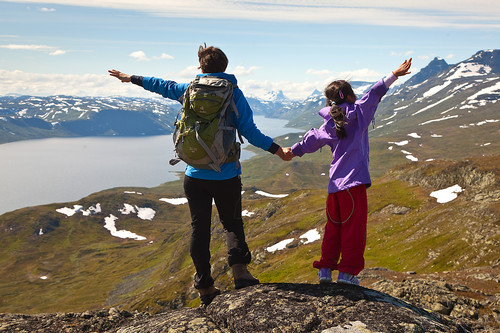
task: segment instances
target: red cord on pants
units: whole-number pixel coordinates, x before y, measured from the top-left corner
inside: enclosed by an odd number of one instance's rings
[[[364,268],[364,253],[366,242],[367,214],[368,210],[367,206],[366,185],[360,185],[346,190],[334,193],[329,193],[327,200],[327,215],[328,219],[325,228],[321,250],[321,259],[313,263],[314,268],[328,268],[356,275]]]

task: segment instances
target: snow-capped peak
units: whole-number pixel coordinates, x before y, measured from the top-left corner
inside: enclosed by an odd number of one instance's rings
[[[286,102],[290,101],[288,97],[287,98],[281,90],[277,91],[270,91],[261,97],[260,99],[265,101],[274,102]]]

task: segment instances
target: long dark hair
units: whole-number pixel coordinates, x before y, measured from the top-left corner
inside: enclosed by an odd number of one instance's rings
[[[339,139],[346,137],[346,132],[344,126],[347,122],[345,119],[345,109],[339,106],[347,101],[347,96],[355,96],[351,86],[347,81],[342,80],[338,80],[332,82],[326,87],[324,92],[326,99],[326,106],[331,106],[329,113],[335,124],[336,134]]]

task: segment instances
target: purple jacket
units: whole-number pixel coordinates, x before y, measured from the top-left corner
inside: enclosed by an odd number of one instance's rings
[[[370,186],[371,182],[368,166],[369,160],[368,127],[373,118],[378,105],[381,99],[386,93],[388,89],[383,79],[381,79],[369,89],[361,99],[352,104],[345,103],[340,106],[345,108],[347,125],[345,125],[346,137],[339,140],[336,135],[334,123],[329,114],[330,107],[323,108],[318,112],[324,119],[324,124],[318,129],[313,128],[305,134],[301,142],[299,142],[292,146],[292,152],[298,156],[302,156],[306,153],[311,153],[316,151],[325,145],[330,146],[333,156],[329,173],[329,179],[328,192],[333,193],[363,184]]]

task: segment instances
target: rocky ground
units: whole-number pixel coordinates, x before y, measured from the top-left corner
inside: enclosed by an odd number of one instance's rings
[[[479,267],[459,271],[422,274],[417,274],[413,272],[400,273],[381,268],[365,269],[360,275],[363,285],[388,294],[434,312],[450,316],[456,322],[468,327],[474,332],[500,332],[500,264],[492,267]]]
[[[19,314],[0,314],[0,332],[119,332],[123,333],[142,332],[320,332],[325,333],[352,332],[500,332],[500,266],[492,267],[475,268],[462,271],[427,274],[408,272],[401,273],[382,268],[365,269],[360,275],[362,287],[334,284],[325,287],[312,284],[295,284],[287,283],[263,284],[241,290],[226,292],[219,296],[207,308],[182,308],[153,315],[145,312],[130,312],[114,308],[78,313],[60,313],[31,315]]]
[[[0,314],[0,332],[207,332],[322,332],[326,333],[343,332],[499,332],[499,267],[470,269],[466,271],[423,275],[412,272],[400,273],[381,268],[367,269],[360,276],[363,285],[370,288],[334,284],[325,287],[311,284],[263,284],[242,290],[226,292],[219,296],[207,308],[182,308],[153,315],[143,312],[133,313],[114,308],[80,313],[63,313],[28,315],[18,314]]]

